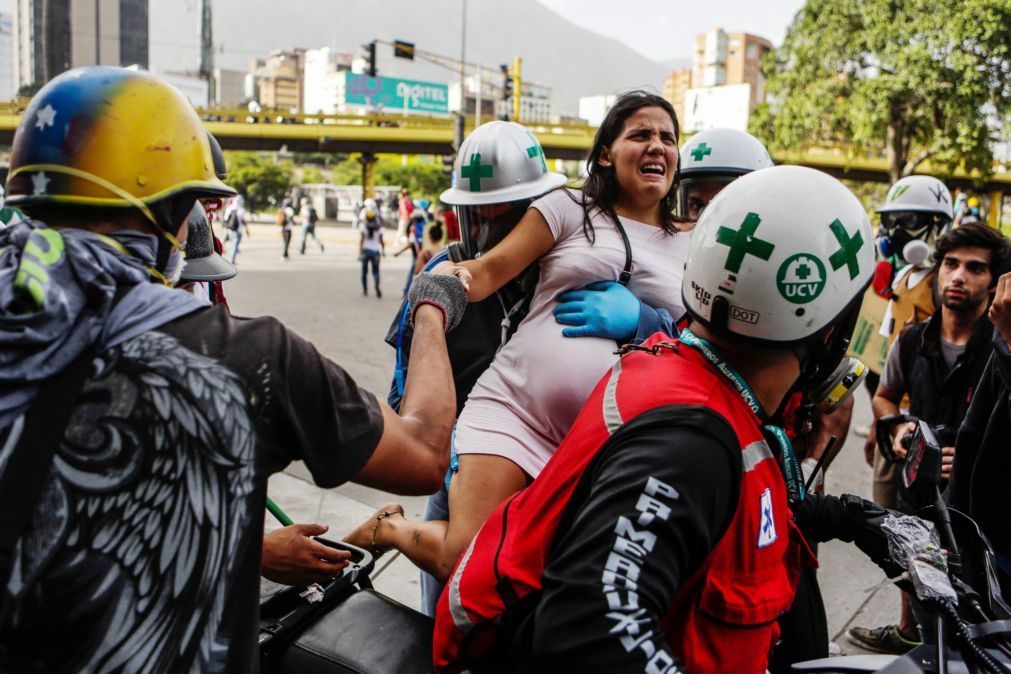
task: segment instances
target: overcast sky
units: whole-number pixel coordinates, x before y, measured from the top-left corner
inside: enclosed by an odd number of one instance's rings
[[[794,15],[805,4],[802,0],[631,0],[621,3],[610,0],[537,0],[542,4],[583,28],[615,38],[653,60],[691,59],[693,36],[718,26],[729,32],[745,31],[768,39],[776,45],[780,44]]]
[[[620,4],[613,0],[538,0],[543,4],[583,28],[618,39],[653,60],[690,59],[693,36],[719,25],[729,32],[743,30],[767,38],[775,44],[780,43],[794,14],[803,4],[803,0],[629,0]],[[190,7],[195,4],[194,0],[151,0],[152,3],[168,3]],[[0,0],[0,12],[12,13],[13,0]],[[250,0],[261,3],[267,0]]]

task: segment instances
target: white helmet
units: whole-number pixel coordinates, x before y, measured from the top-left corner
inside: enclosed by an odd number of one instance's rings
[[[953,204],[948,188],[939,180],[930,176],[915,175],[900,179],[889,190],[884,203],[877,211],[880,215],[880,225],[878,231],[877,247],[883,258],[899,257],[904,262],[924,268],[930,266],[930,256],[939,235],[951,224],[953,217]]]
[[[864,291],[873,276],[874,255],[870,224],[860,201],[837,180],[821,172],[805,167],[782,166],[759,170],[733,181],[708,205],[694,230],[682,284],[683,304],[694,319],[716,330],[768,346],[795,346],[819,341],[833,324],[837,329],[832,338],[848,341]],[[844,352],[845,342],[832,361],[816,363],[824,376],[835,367]]]
[[[936,213],[944,216],[950,221],[954,216],[951,196],[948,189],[943,182],[931,176],[916,175],[903,178],[892,185],[887,194],[884,204],[876,210],[881,213],[900,211]]]
[[[534,135],[522,125],[513,122],[491,121],[475,130],[463,141],[454,163],[454,184],[439,197],[442,202],[460,206],[497,204],[534,198],[564,184],[567,178],[561,173],[549,172],[541,145]]]
[[[772,158],[764,145],[753,136],[743,131],[729,128],[714,128],[694,134],[680,150],[680,161],[678,191],[677,196],[678,214],[684,217],[691,217],[701,211],[718,190],[741,175],[773,166]],[[703,183],[713,184],[715,188],[699,193],[698,186]],[[694,192],[702,200],[690,208],[689,198]]]
[[[454,185],[440,195],[440,202],[455,205],[460,225],[462,247],[450,249],[450,254],[466,258],[476,258],[491,248],[508,234],[523,215],[530,201],[564,184],[567,178],[562,174],[548,171],[541,145],[529,130],[516,122],[492,121],[477,128],[462,143],[454,165]],[[508,203],[509,208],[499,207]]]

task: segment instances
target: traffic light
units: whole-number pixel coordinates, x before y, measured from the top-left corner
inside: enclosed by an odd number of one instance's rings
[[[513,76],[507,64],[501,64],[500,69],[503,78],[502,83],[502,100],[507,111],[511,109],[510,102],[514,93],[513,85],[514,81]],[[509,119],[509,113],[507,112],[499,116],[506,121]]]
[[[366,51],[365,57],[366,59],[366,74],[370,77],[374,77],[377,75],[376,62],[376,41],[374,40],[364,46]]]
[[[394,57],[407,59],[408,60],[414,60],[415,51],[415,47],[414,43],[398,40],[394,40]]]

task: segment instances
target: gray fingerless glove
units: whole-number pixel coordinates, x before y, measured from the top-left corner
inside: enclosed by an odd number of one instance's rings
[[[412,326],[416,309],[424,304],[430,304],[439,308],[443,313],[446,332],[450,331],[458,325],[468,304],[468,298],[462,282],[455,276],[422,272],[415,276],[411,283],[408,295],[408,299],[411,310],[410,314]]]

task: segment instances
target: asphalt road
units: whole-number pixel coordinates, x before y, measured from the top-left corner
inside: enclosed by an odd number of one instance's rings
[[[304,256],[299,254],[300,231],[294,233],[289,262],[280,261],[281,239],[276,225],[253,225],[251,235],[243,238],[238,261],[239,275],[224,286],[233,313],[242,316],[273,315],[313,343],[323,353],[342,365],[359,383],[385,399],[393,367],[393,351],[382,339],[398,308],[409,261],[406,255],[394,259],[392,233],[386,234],[390,254],[381,261],[384,295],[380,300],[371,293],[364,297],[361,290],[357,237],[347,226],[322,226],[317,228],[327,249],[322,253],[312,243]],[[851,625],[880,625],[898,618],[898,591],[883,583],[884,575],[852,545],[834,542],[821,545],[819,576],[829,621],[829,635],[846,652],[861,652],[842,636]],[[271,479],[271,496],[298,521],[318,521],[331,526],[331,534],[339,535],[370,515],[376,508],[390,500],[402,502],[409,516],[420,516],[424,507],[424,498],[397,498],[372,489],[350,484],[329,492],[315,487],[304,467],[296,463],[284,473]],[[868,424],[870,409],[868,397],[862,390],[858,395],[851,432],[826,478],[829,493],[852,493],[870,497],[871,472],[863,461],[862,440],[852,429]],[[377,577],[376,587],[410,606],[418,606],[418,582],[414,568],[402,558],[397,558]]]

